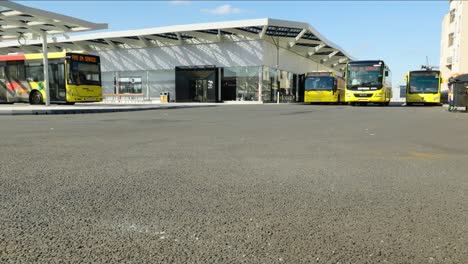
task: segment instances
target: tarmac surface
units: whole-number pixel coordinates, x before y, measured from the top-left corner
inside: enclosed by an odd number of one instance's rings
[[[440,107],[359,107],[323,105],[245,105],[80,115],[30,116],[0,116],[0,263],[468,263],[468,114],[447,112]]]

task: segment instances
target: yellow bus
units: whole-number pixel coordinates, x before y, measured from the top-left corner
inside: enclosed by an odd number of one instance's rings
[[[346,66],[345,76],[346,82],[346,93],[345,100],[352,105],[366,105],[369,103],[384,105],[389,105],[392,95],[391,71],[383,61],[379,60],[370,60],[368,61],[356,61],[348,62]]]
[[[332,72],[310,72],[305,74],[304,91],[304,103],[340,103],[344,102],[344,79],[336,75]]]
[[[414,104],[425,104],[440,105],[441,101],[441,85],[443,81],[441,76],[441,72],[437,70],[421,70],[417,71],[409,71],[405,77],[406,85],[406,105],[410,106]]]
[[[53,103],[60,103],[73,104],[77,102],[97,102],[102,101],[102,93],[100,63],[100,57],[81,53],[56,52],[48,54],[49,64],[49,78],[50,100]],[[31,104],[41,104],[45,103],[45,95],[42,54],[14,54],[0,56],[0,103],[28,102]]]

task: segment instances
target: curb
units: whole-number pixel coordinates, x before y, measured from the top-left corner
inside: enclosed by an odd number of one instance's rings
[[[62,115],[85,114],[107,113],[122,112],[133,112],[137,111],[158,110],[162,110],[182,108],[207,107],[210,106],[191,106],[187,105],[185,106],[164,106],[142,107],[129,107],[121,108],[117,107],[113,108],[88,108],[82,109],[78,108],[68,109],[8,109],[4,110],[0,109],[0,115]]]

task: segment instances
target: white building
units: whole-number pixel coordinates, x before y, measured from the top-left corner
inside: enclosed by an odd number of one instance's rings
[[[171,100],[182,101],[217,102],[238,100],[267,102],[276,100],[277,94],[282,99],[301,101],[303,93],[300,89],[301,74],[310,71],[322,70],[335,71],[340,75],[346,62],[353,58],[341,48],[324,37],[307,23],[267,19],[262,19],[183,25],[136,30],[98,33],[69,37],[61,37],[50,40],[49,51],[69,50],[74,51],[80,50],[98,54],[101,58],[102,80],[105,94],[124,93],[142,93],[148,97],[159,97],[160,92],[170,92]],[[38,43],[32,42],[20,47],[13,43],[0,45],[0,55],[25,49],[31,52],[41,51]]]
[[[442,72],[442,76],[448,79],[451,75],[459,73],[468,73],[468,34],[462,34],[468,30],[468,19],[462,19],[468,17],[464,14],[468,14],[468,2],[462,1],[449,1],[449,12],[444,17],[442,24],[441,40],[440,59],[440,68]],[[446,83],[444,88],[446,89]]]

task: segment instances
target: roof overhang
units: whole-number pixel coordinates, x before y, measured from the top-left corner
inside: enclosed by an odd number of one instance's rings
[[[107,50],[141,48],[210,43],[216,43],[230,41],[265,40],[297,54],[339,71],[348,60],[355,60],[346,51],[320,34],[317,30],[307,23],[264,18],[264,19],[245,20],[182,25],[134,30],[96,33],[53,39],[49,45],[49,49],[58,51],[67,50],[100,51]],[[26,49],[30,52],[41,50],[40,41],[32,41],[26,45],[20,47],[16,42],[0,43],[0,54],[4,54],[21,51]]]
[[[0,3],[0,43],[7,41],[17,41],[19,37],[32,38],[36,38],[44,33],[50,35],[103,29],[107,29],[107,24],[98,24],[75,18],[22,5],[11,1],[2,0]]]

